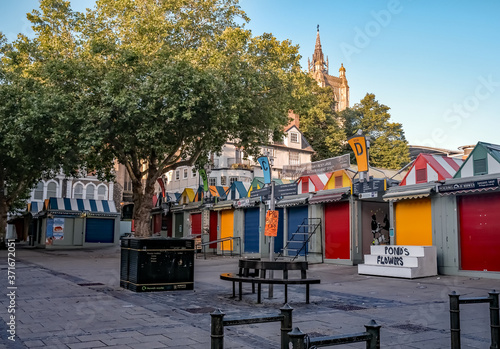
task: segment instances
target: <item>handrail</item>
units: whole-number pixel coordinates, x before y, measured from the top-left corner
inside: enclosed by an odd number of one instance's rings
[[[203,251],[204,257],[205,260],[206,258],[206,246],[215,243],[219,243],[229,241],[231,242],[231,252],[230,254],[232,257],[233,253],[233,241],[237,239],[238,239],[239,254],[240,256],[242,255],[241,246],[241,237],[237,236],[235,237],[228,237],[215,240],[206,242],[202,242],[201,245]],[[222,254],[224,254],[224,250],[222,249],[221,248]]]
[[[305,248],[305,258],[307,262],[307,253],[308,255],[307,247],[312,235],[314,235],[319,227],[321,227],[321,218],[304,218],[302,222],[298,227],[296,231],[292,235],[290,239],[276,258],[277,259],[280,257],[284,256],[284,252],[287,248],[291,242],[296,243],[302,243],[301,249],[298,249],[295,255],[292,260],[293,261],[298,257],[301,251]],[[309,228],[307,232],[308,237],[304,240],[294,240],[294,238],[299,231],[306,226]]]

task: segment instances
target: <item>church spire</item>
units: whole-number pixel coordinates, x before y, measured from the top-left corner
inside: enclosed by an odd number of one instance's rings
[[[319,25],[317,25],[317,35],[316,39],[315,48],[312,59],[312,71],[315,72],[319,71],[328,74],[328,70],[327,63],[325,63],[324,56],[322,50],[319,31]]]

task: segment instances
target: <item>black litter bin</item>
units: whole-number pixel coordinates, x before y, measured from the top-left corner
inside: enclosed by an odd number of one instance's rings
[[[137,292],[167,291],[174,290],[193,290],[194,286],[194,239],[164,238],[153,238],[122,238],[121,251],[120,286],[131,290]]]

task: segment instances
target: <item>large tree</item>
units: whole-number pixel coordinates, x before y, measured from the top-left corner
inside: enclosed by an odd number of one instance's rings
[[[342,155],[344,151],[343,143],[345,143],[346,135],[343,128],[343,121],[335,112],[335,104],[333,90],[329,87],[320,87],[314,79],[308,75],[296,77],[301,80],[296,84],[301,87],[294,92],[294,112],[300,115],[300,128],[305,137],[315,151],[313,157],[313,161],[320,160]]]
[[[370,140],[369,161],[372,166],[391,169],[398,169],[405,165],[410,161],[408,144],[405,137],[402,124],[390,121],[389,107],[380,103],[376,99],[374,94],[367,94],[362,100],[351,108],[338,113],[343,120],[345,131],[348,137],[355,135],[358,130],[361,130]],[[353,152],[347,145],[346,151]]]
[[[136,235],[150,236],[149,218],[155,181],[164,173],[184,165],[203,164],[209,152],[219,151],[226,140],[231,139],[243,147],[248,154],[256,155],[258,146],[282,135],[283,125],[287,124],[287,111],[292,103],[293,77],[299,74],[298,49],[287,41],[280,42],[268,34],[254,37],[241,24],[248,20],[239,7],[237,0],[171,1],[139,0],[99,0],[94,9],[89,9],[83,14],[73,12],[66,0],[41,0],[41,11],[34,11],[29,17],[33,24],[36,35],[35,41],[43,53],[37,60],[45,66],[46,83],[57,87],[72,99],[72,108],[68,111],[80,131],[79,141],[86,153],[82,161],[86,167],[108,172],[114,159],[125,166],[132,181]]]
[[[36,47],[22,36],[13,44],[7,42],[0,32],[0,193],[0,241],[4,241],[7,214],[25,207],[29,192],[40,179],[50,177],[59,172],[63,168],[69,174],[74,173],[74,167],[77,157],[74,139],[63,126],[68,99],[38,78],[37,68],[31,64],[31,58],[36,56]]]

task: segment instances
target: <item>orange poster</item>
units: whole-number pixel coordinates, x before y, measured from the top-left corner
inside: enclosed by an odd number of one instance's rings
[[[276,210],[268,210],[266,216],[265,232],[264,236],[269,236],[276,237],[277,235],[278,224],[279,212]]]

